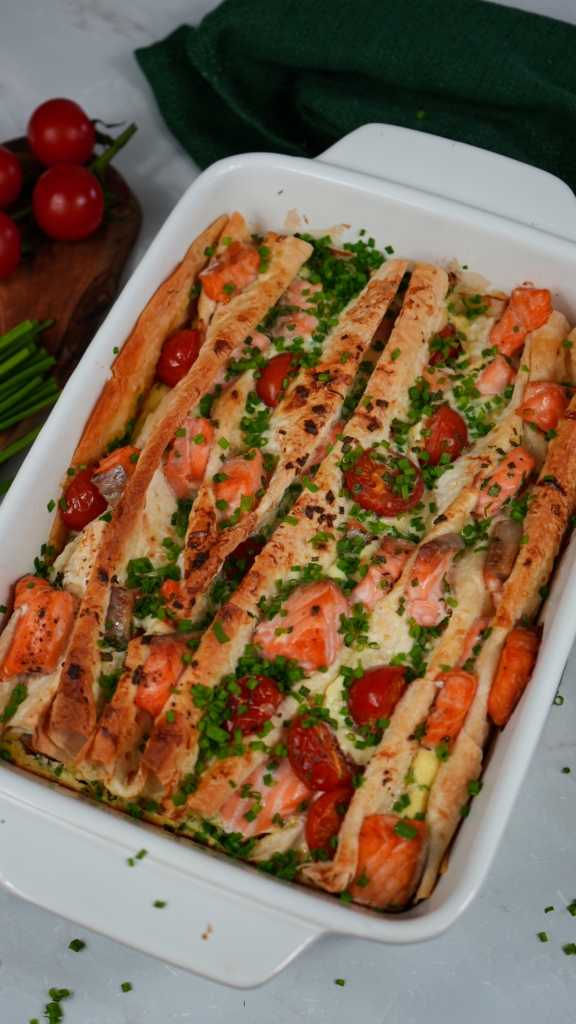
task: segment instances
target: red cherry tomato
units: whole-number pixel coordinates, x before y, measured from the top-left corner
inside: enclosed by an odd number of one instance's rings
[[[269,720],[279,707],[282,697],[275,681],[267,676],[245,676],[236,682],[241,689],[241,694],[230,694],[225,707],[230,710],[231,716],[225,723],[226,730],[232,735],[235,729],[241,729],[243,736],[258,731]],[[257,684],[252,690],[248,684],[255,679]]]
[[[21,241],[19,231],[13,220],[6,214],[0,211],[0,281],[7,277],[15,270],[19,263],[21,252]]]
[[[178,332],[170,337],[164,344],[157,367],[157,374],[161,381],[170,387],[174,387],[177,383],[185,377],[191,367],[198,357],[201,345],[201,336],[199,331],[189,329]]]
[[[287,352],[272,358],[262,370],[261,375],[257,380],[256,389],[257,394],[268,408],[275,408],[284,394],[283,382],[290,379],[290,374],[294,375],[300,365],[300,360],[291,353]]]
[[[266,542],[264,537],[256,536],[248,539],[240,543],[234,551],[229,555],[224,563],[223,569],[225,574],[228,579],[239,577],[243,578],[252,567],[257,556]]]
[[[312,790],[331,790],[350,781],[352,771],[340,749],[334,736],[326,724],[321,722],[306,727],[305,723],[312,720],[306,716],[295,720],[289,731],[288,740],[288,757],[293,770],[299,779]]]
[[[450,455],[450,462],[454,462],[468,443],[468,430],[466,422],[461,415],[447,405],[442,405],[433,415],[428,424],[430,434],[426,440],[424,451],[428,453],[429,459],[419,459],[424,465],[437,466],[442,455],[446,453]]]
[[[81,471],[76,474],[65,496],[66,508],[63,512],[63,519],[67,529],[80,532],[86,525],[106,511],[107,503],[95,486],[90,482],[95,470],[91,467]]]
[[[385,452],[378,449],[370,449],[365,451],[345,475],[347,488],[352,494],[355,501],[364,509],[370,509],[383,516],[391,517],[415,507],[419,502],[424,492],[425,485],[419,468],[402,454],[395,452]]]
[[[50,237],[59,241],[75,241],[83,239],[94,233],[103,220],[105,209],[104,196],[100,185],[94,175],[85,168],[74,164],[60,164],[49,169],[38,179],[33,194],[33,208],[36,219],[41,229]]]
[[[29,121],[27,135],[30,148],[41,163],[48,167],[61,163],[80,164],[86,163],[92,154],[95,142],[95,130],[92,123],[79,105],[69,99],[53,99],[42,104],[34,112]]]
[[[0,208],[4,208],[14,201],[18,196],[21,190],[23,182],[23,176],[21,166],[16,156],[6,148],[0,146]]]
[[[449,359],[454,359],[464,350],[460,340],[456,335],[456,330],[453,325],[447,324],[435,337],[430,344],[430,348],[431,354],[429,360],[429,365],[435,365],[440,362],[444,362]]]
[[[407,685],[404,678],[407,671],[407,667],[383,665],[368,669],[363,676],[354,681],[350,690],[348,705],[350,715],[357,726],[367,726],[375,728],[379,719],[390,719],[396,705],[405,692]]]
[[[347,786],[324,793],[312,804],[306,821],[305,832],[306,841],[311,851],[317,850],[326,853],[329,860],[333,859],[336,847],[329,842],[338,835],[344,817],[353,795],[353,789]]]

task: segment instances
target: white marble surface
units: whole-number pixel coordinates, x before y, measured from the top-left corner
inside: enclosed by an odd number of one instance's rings
[[[572,654],[562,685],[564,706],[552,708],[536,756],[502,846],[482,894],[457,926],[436,941],[416,947],[387,947],[358,940],[333,937],[323,938],[264,988],[246,993],[210,983],[81,929],[0,890],[0,1024],[20,1024],[42,1015],[50,986],[70,988],[73,996],[62,1004],[68,1024],[161,1024],[170,1020],[188,1020],[194,1024],[289,1024],[303,1020],[336,1024],[364,1021],[392,1024],[482,1024],[487,1019],[508,1024],[549,1024],[575,1019],[576,957],[566,957],[562,946],[576,940],[576,920],[565,909],[576,896],[576,817],[574,811],[576,779],[576,652]],[[166,130],[148,87],[132,55],[133,48],[158,40],[184,21],[194,25],[217,3],[209,0],[0,0],[0,139],[23,134],[29,114],[38,103],[55,94],[75,98],[93,118],[136,120],[140,132],[117,160],[145,209],[143,229],[127,272],[133,269],[174,204],[199,171]],[[510,5],[576,23],[576,0],[523,0]],[[78,955],[66,948],[74,936],[87,943]],[[0,479],[15,474],[17,461],[1,468]],[[130,980],[133,990],[123,995],[119,985]],[[549,942],[542,945],[537,934],[545,929]],[[345,988],[335,986],[335,978],[345,978]]]

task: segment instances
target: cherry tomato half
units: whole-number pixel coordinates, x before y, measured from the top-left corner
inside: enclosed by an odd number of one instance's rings
[[[232,735],[235,729],[240,729],[243,735],[251,734],[259,730],[276,712],[280,704],[282,696],[275,681],[267,676],[245,676],[236,682],[241,689],[241,694],[231,693],[225,706],[230,710],[231,716],[225,723],[226,730]],[[257,685],[252,689],[248,684],[257,679]]]
[[[313,720],[306,716],[295,720],[289,731],[288,740],[288,757],[293,770],[299,779],[312,790],[331,790],[350,781],[352,771],[327,724],[320,722],[305,726]]]
[[[389,720],[396,705],[405,692],[407,685],[404,678],[407,671],[406,666],[396,666],[384,665],[369,669],[359,678],[354,681],[350,690],[348,705],[350,716],[358,727],[365,726],[376,728],[379,719]]]
[[[254,564],[256,558],[262,549],[266,542],[264,536],[254,536],[240,543],[234,551],[229,555],[224,563],[223,570],[227,579],[242,579],[250,570]]]
[[[105,209],[104,196],[100,185],[94,175],[85,168],[74,164],[61,164],[48,169],[38,180],[33,191],[33,208],[36,219],[41,229],[50,237],[59,241],[75,241],[83,239],[94,233],[103,220]]]
[[[345,474],[347,488],[352,494],[355,501],[364,509],[370,509],[383,516],[391,517],[415,507],[419,502],[424,492],[425,485],[419,468],[402,454],[395,452],[384,452],[377,449],[367,449]]]
[[[0,211],[0,281],[7,277],[15,270],[19,263],[21,252],[21,242],[19,230],[13,220],[6,214]]]
[[[67,529],[80,532],[86,525],[106,511],[107,503],[95,486],[90,482],[95,471],[93,467],[77,472],[65,496],[66,508],[63,512],[63,519]]]
[[[464,350],[460,340],[457,336],[455,327],[448,323],[435,337],[430,344],[430,350],[429,365],[433,366],[440,362],[455,358]]]
[[[189,329],[180,331],[173,335],[164,343],[157,367],[157,374],[161,381],[170,387],[173,387],[186,376],[190,368],[198,357],[201,345],[201,336],[199,331]]]
[[[312,805],[306,821],[305,832],[306,841],[311,851],[321,851],[327,854],[328,859],[332,860],[335,853],[335,846],[331,842],[338,834],[347,809],[353,796],[353,788],[346,786],[322,794]]]
[[[90,159],[95,143],[95,130],[92,123],[79,105],[69,99],[53,99],[42,104],[35,110],[30,119],[27,132],[28,142],[31,150],[41,163],[48,167],[61,163],[84,164]]]
[[[18,196],[21,190],[23,182],[23,176],[20,163],[15,155],[4,147],[0,146],[0,208],[4,208],[14,201]]]
[[[423,450],[428,453],[429,459],[419,459],[424,465],[437,466],[442,455],[446,453],[450,455],[450,462],[454,462],[468,443],[468,430],[466,422],[461,415],[447,405],[442,405],[433,415],[428,424],[430,434],[426,440]]]
[[[268,408],[276,408],[285,391],[284,381],[288,381],[297,373],[301,361],[291,353],[287,352],[272,358],[262,370],[261,374],[256,383],[256,390],[257,394]]]

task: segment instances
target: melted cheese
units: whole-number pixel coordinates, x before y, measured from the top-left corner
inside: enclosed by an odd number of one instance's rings
[[[413,818],[417,813],[421,814],[425,813],[429,798],[430,789],[437,775],[440,764],[434,753],[421,747],[413,762],[409,775],[414,781],[407,786],[406,793],[410,799],[410,802],[401,813],[403,817]]]

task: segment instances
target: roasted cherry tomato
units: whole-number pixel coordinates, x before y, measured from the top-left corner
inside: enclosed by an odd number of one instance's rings
[[[371,510],[386,517],[391,517],[415,507],[419,502],[424,492],[425,485],[419,468],[402,454],[395,452],[385,452],[378,449],[367,449],[359,458],[351,469],[345,472],[346,486],[355,500],[362,508]]]
[[[237,686],[241,688],[241,693],[231,693],[226,704],[231,716],[225,723],[225,727],[232,736],[235,729],[241,729],[243,736],[256,732],[274,715],[280,704],[282,696],[275,681],[268,677],[258,675],[243,677],[237,681]],[[256,680],[258,685],[253,685]]]
[[[0,146],[0,208],[4,208],[14,201],[18,196],[21,190],[23,182],[23,176],[21,166],[16,156],[6,148]]]
[[[435,365],[440,362],[455,358],[462,353],[463,349],[462,343],[457,336],[455,327],[451,324],[447,324],[434,338],[430,344],[430,350],[429,365]]]
[[[13,220],[6,214],[0,211],[0,281],[7,277],[15,270],[19,263],[21,252],[21,241],[19,231]]]
[[[323,794],[312,804],[306,821],[305,832],[306,841],[311,851],[318,851],[326,854],[331,861],[335,853],[336,845],[334,841],[338,834],[347,809],[353,796],[353,789],[348,786],[344,786]]]
[[[103,220],[105,207],[103,191],[96,177],[87,169],[76,164],[60,164],[49,169],[38,179],[33,192],[33,208],[36,219],[41,229],[50,237],[59,241],[76,241],[86,238],[95,232]]]
[[[66,507],[63,513],[63,519],[67,529],[79,532],[90,522],[105,512],[107,508],[107,503],[95,486],[91,481],[95,471],[93,467],[77,472],[65,496]]]
[[[293,722],[288,735],[288,758],[296,776],[312,790],[330,790],[349,782],[353,772],[340,749],[334,736],[326,724],[322,722],[310,724],[313,720],[305,715]]]
[[[425,442],[424,451],[429,455],[428,459],[421,457],[420,462],[425,465],[437,466],[443,454],[450,454],[450,463],[456,460],[468,442],[468,430],[466,422],[460,414],[447,405],[442,405],[433,415],[427,424],[430,433]]]
[[[201,336],[199,331],[189,329],[178,332],[170,337],[164,344],[157,367],[157,373],[160,380],[168,386],[173,387],[185,377],[191,367],[198,357],[201,345]]]
[[[240,543],[234,551],[229,555],[224,563],[223,569],[225,574],[228,579],[239,578],[243,578],[252,567],[258,554],[259,554],[266,542],[264,537],[260,536],[254,536]]]
[[[90,159],[95,143],[95,130],[93,124],[79,105],[70,100],[61,98],[47,101],[38,107],[31,116],[27,132],[28,142],[31,150],[41,163],[48,167],[61,163],[84,164]]]
[[[406,666],[396,666],[384,665],[369,669],[359,678],[354,681],[350,690],[348,705],[350,715],[357,726],[377,727],[379,719],[389,720],[396,705],[405,692],[407,685],[404,678],[407,671]]]
[[[291,353],[287,352],[272,358],[262,370],[261,374],[256,383],[256,390],[257,394],[267,407],[272,408],[276,407],[283,396],[287,385],[284,382],[295,376],[300,365],[300,360]]]

